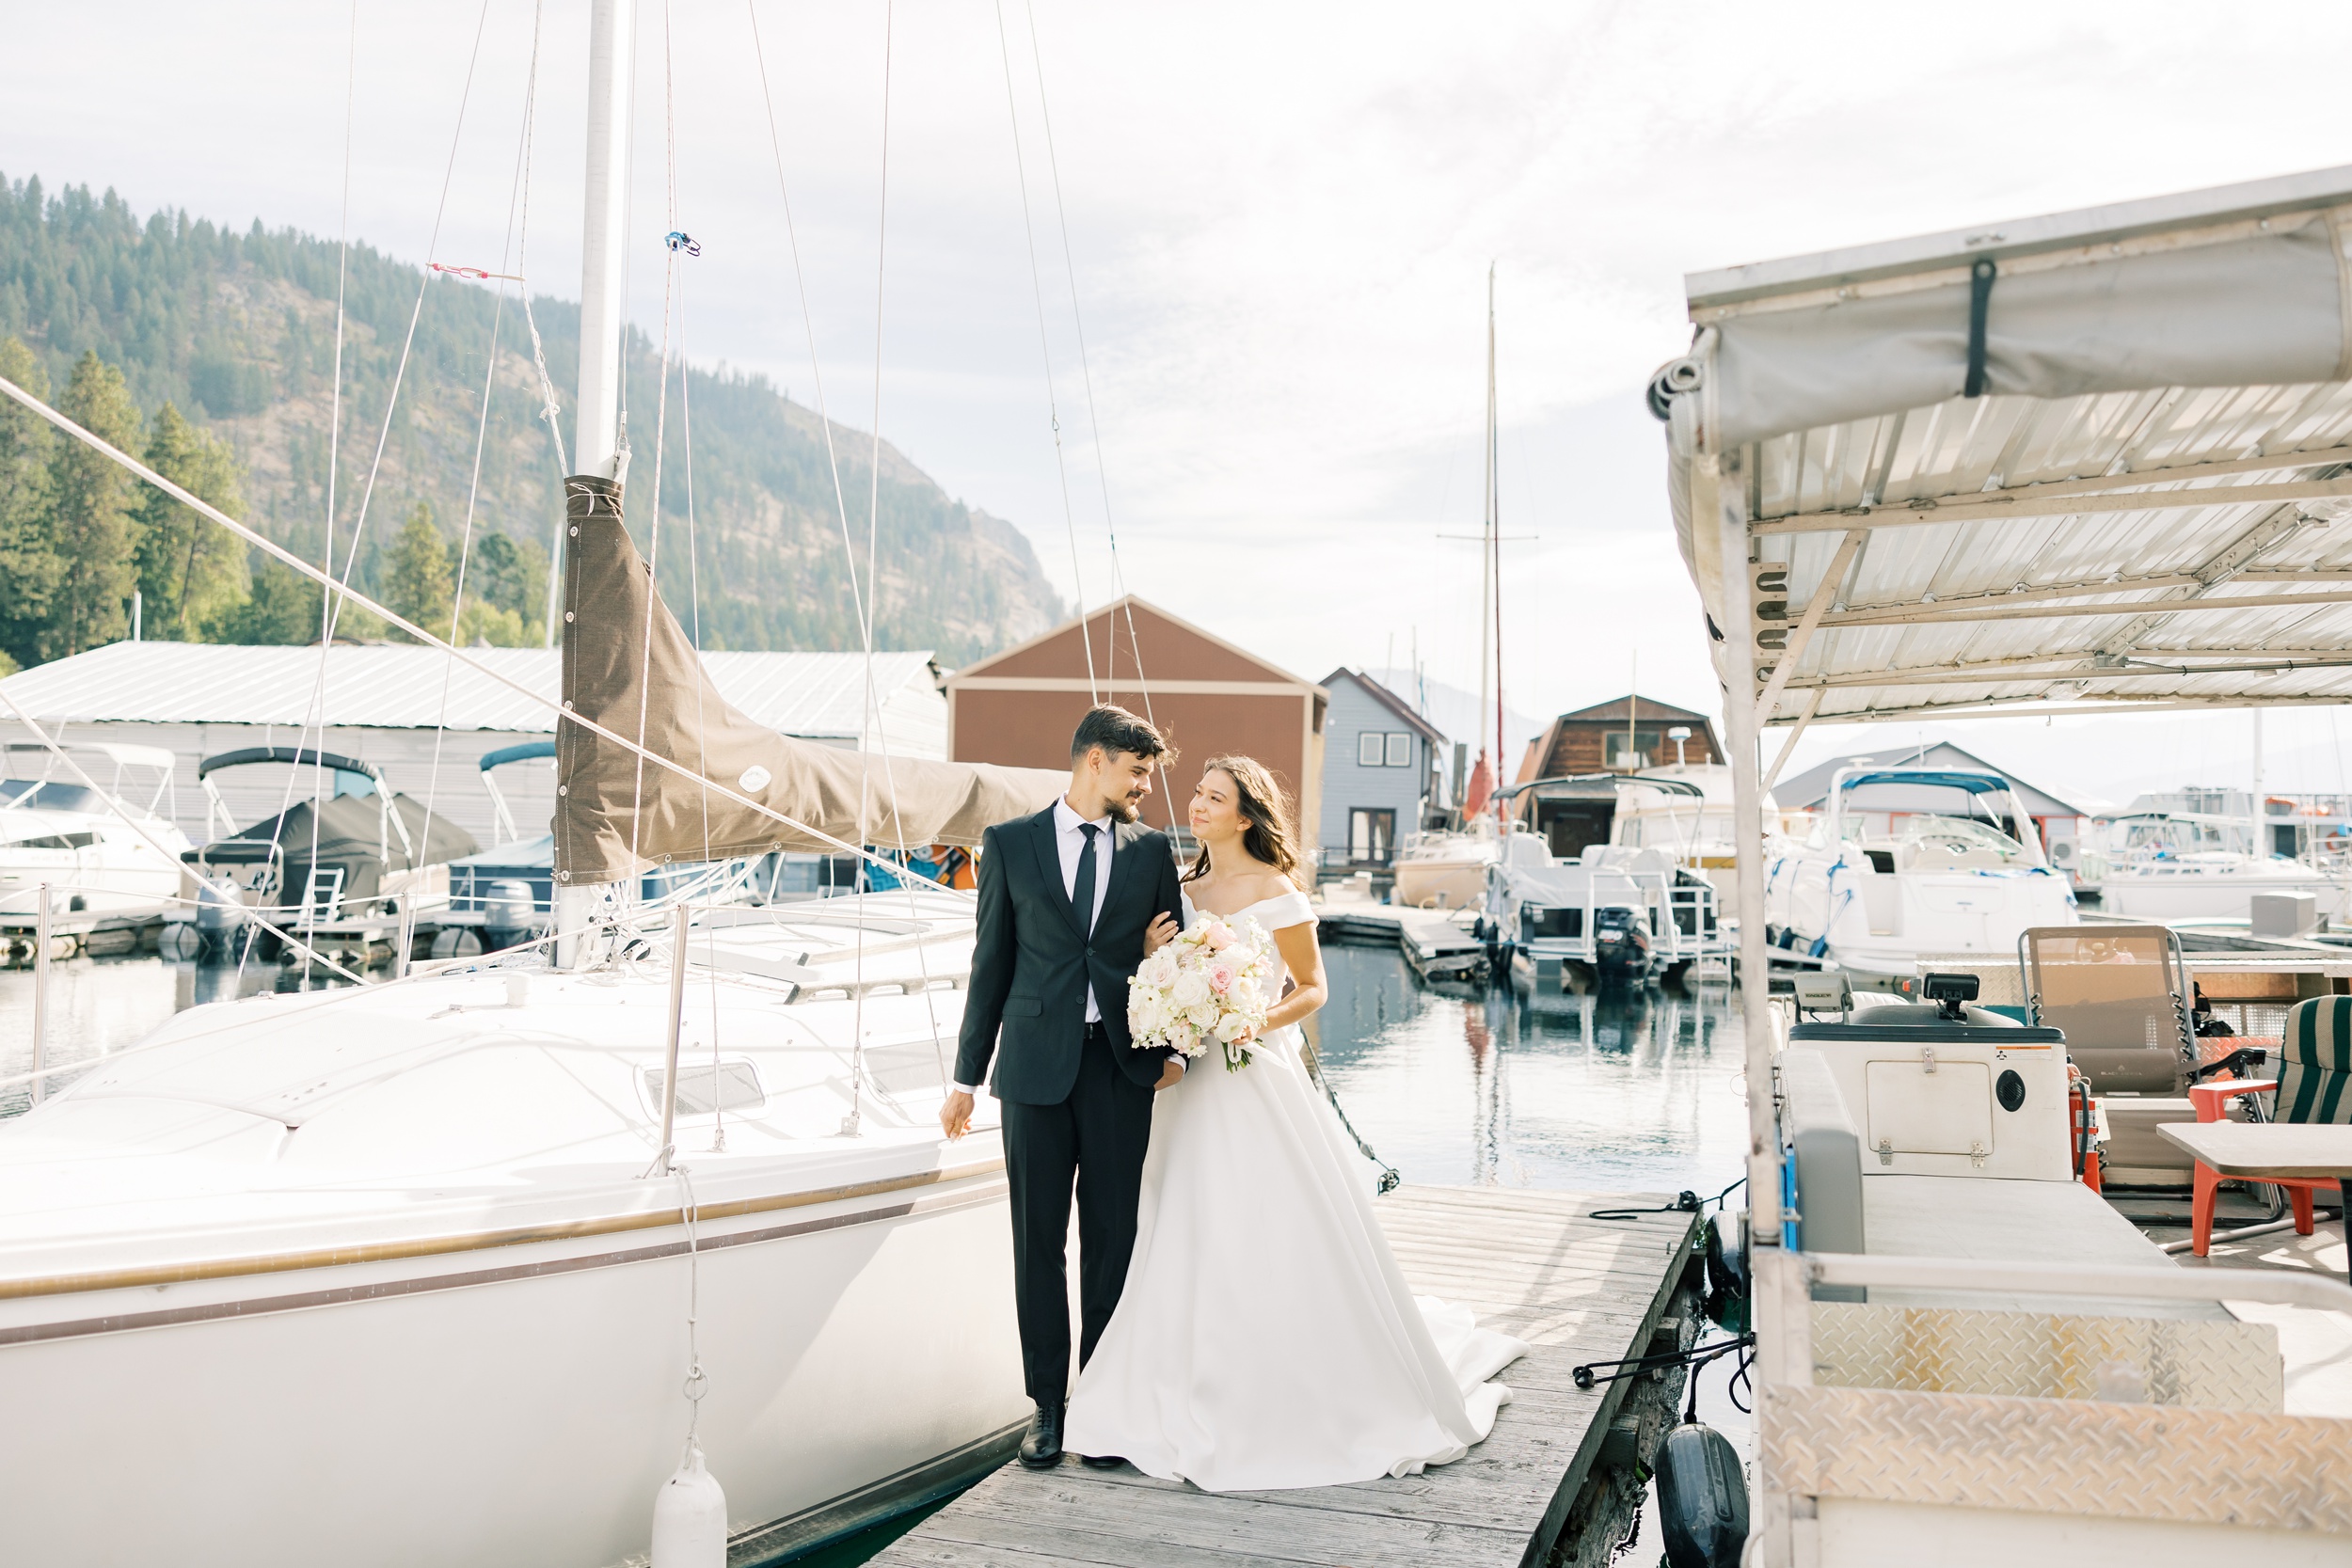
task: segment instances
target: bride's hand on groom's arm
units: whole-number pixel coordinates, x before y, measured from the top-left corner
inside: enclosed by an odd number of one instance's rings
[[[1147,958],[1179,935],[1179,925],[1169,914],[1163,912],[1156,916],[1144,934],[1144,953]]]

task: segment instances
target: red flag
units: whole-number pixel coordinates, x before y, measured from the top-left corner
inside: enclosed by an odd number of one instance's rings
[[[1463,809],[1463,817],[1466,823],[1477,817],[1486,807],[1495,785],[1494,775],[1486,752],[1481,749],[1468,783]]]

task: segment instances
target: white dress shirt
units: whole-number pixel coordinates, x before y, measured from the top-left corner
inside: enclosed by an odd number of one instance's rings
[[[1089,934],[1100,914],[1106,895],[1114,849],[1112,820],[1107,813],[1089,824],[1071,807],[1066,798],[1057,799],[1051,809],[1064,898],[1074,898],[1080,856],[1086,849],[1087,836],[1081,829],[1089,825],[1097,829],[1094,837],[1095,875],[1092,910],[1089,911],[1088,927]],[[1086,1021],[1089,1025],[1103,1019],[1099,1004],[1090,981],[1087,991]],[[958,1085],[952,1086],[977,1098],[977,1086]]]

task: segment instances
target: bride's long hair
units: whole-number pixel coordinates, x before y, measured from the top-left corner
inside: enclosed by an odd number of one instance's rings
[[[1271,866],[1296,885],[1300,864],[1290,800],[1269,769],[1253,758],[1242,755],[1226,755],[1208,759],[1201,771],[1224,771],[1235,785],[1237,810],[1244,822],[1243,847],[1250,856]],[[1210,869],[1210,852],[1203,844],[1183,879],[1188,881],[1205,877]]]

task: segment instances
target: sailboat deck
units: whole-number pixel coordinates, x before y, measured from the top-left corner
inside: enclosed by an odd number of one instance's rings
[[[1570,1371],[1578,1364],[1639,1354],[1689,1328],[1668,1321],[1700,1229],[1693,1214],[1669,1211],[1602,1221],[1593,1212],[1660,1205],[1664,1197],[1406,1186],[1376,1205],[1403,1271],[1416,1291],[1471,1306],[1482,1322],[1526,1338],[1534,1352],[1501,1374],[1515,1392],[1489,1438],[1462,1461],[1415,1476],[1324,1489],[1218,1495],[1143,1476],[1130,1467],[1098,1473],[1071,1459],[1044,1473],[1008,1465],[873,1559],[879,1568],[1230,1568],[1233,1565],[1423,1568],[1435,1564],[1502,1568],[1542,1561],[1589,1487],[1616,1456],[1609,1442],[1633,1384],[1609,1383],[1580,1392]]]

